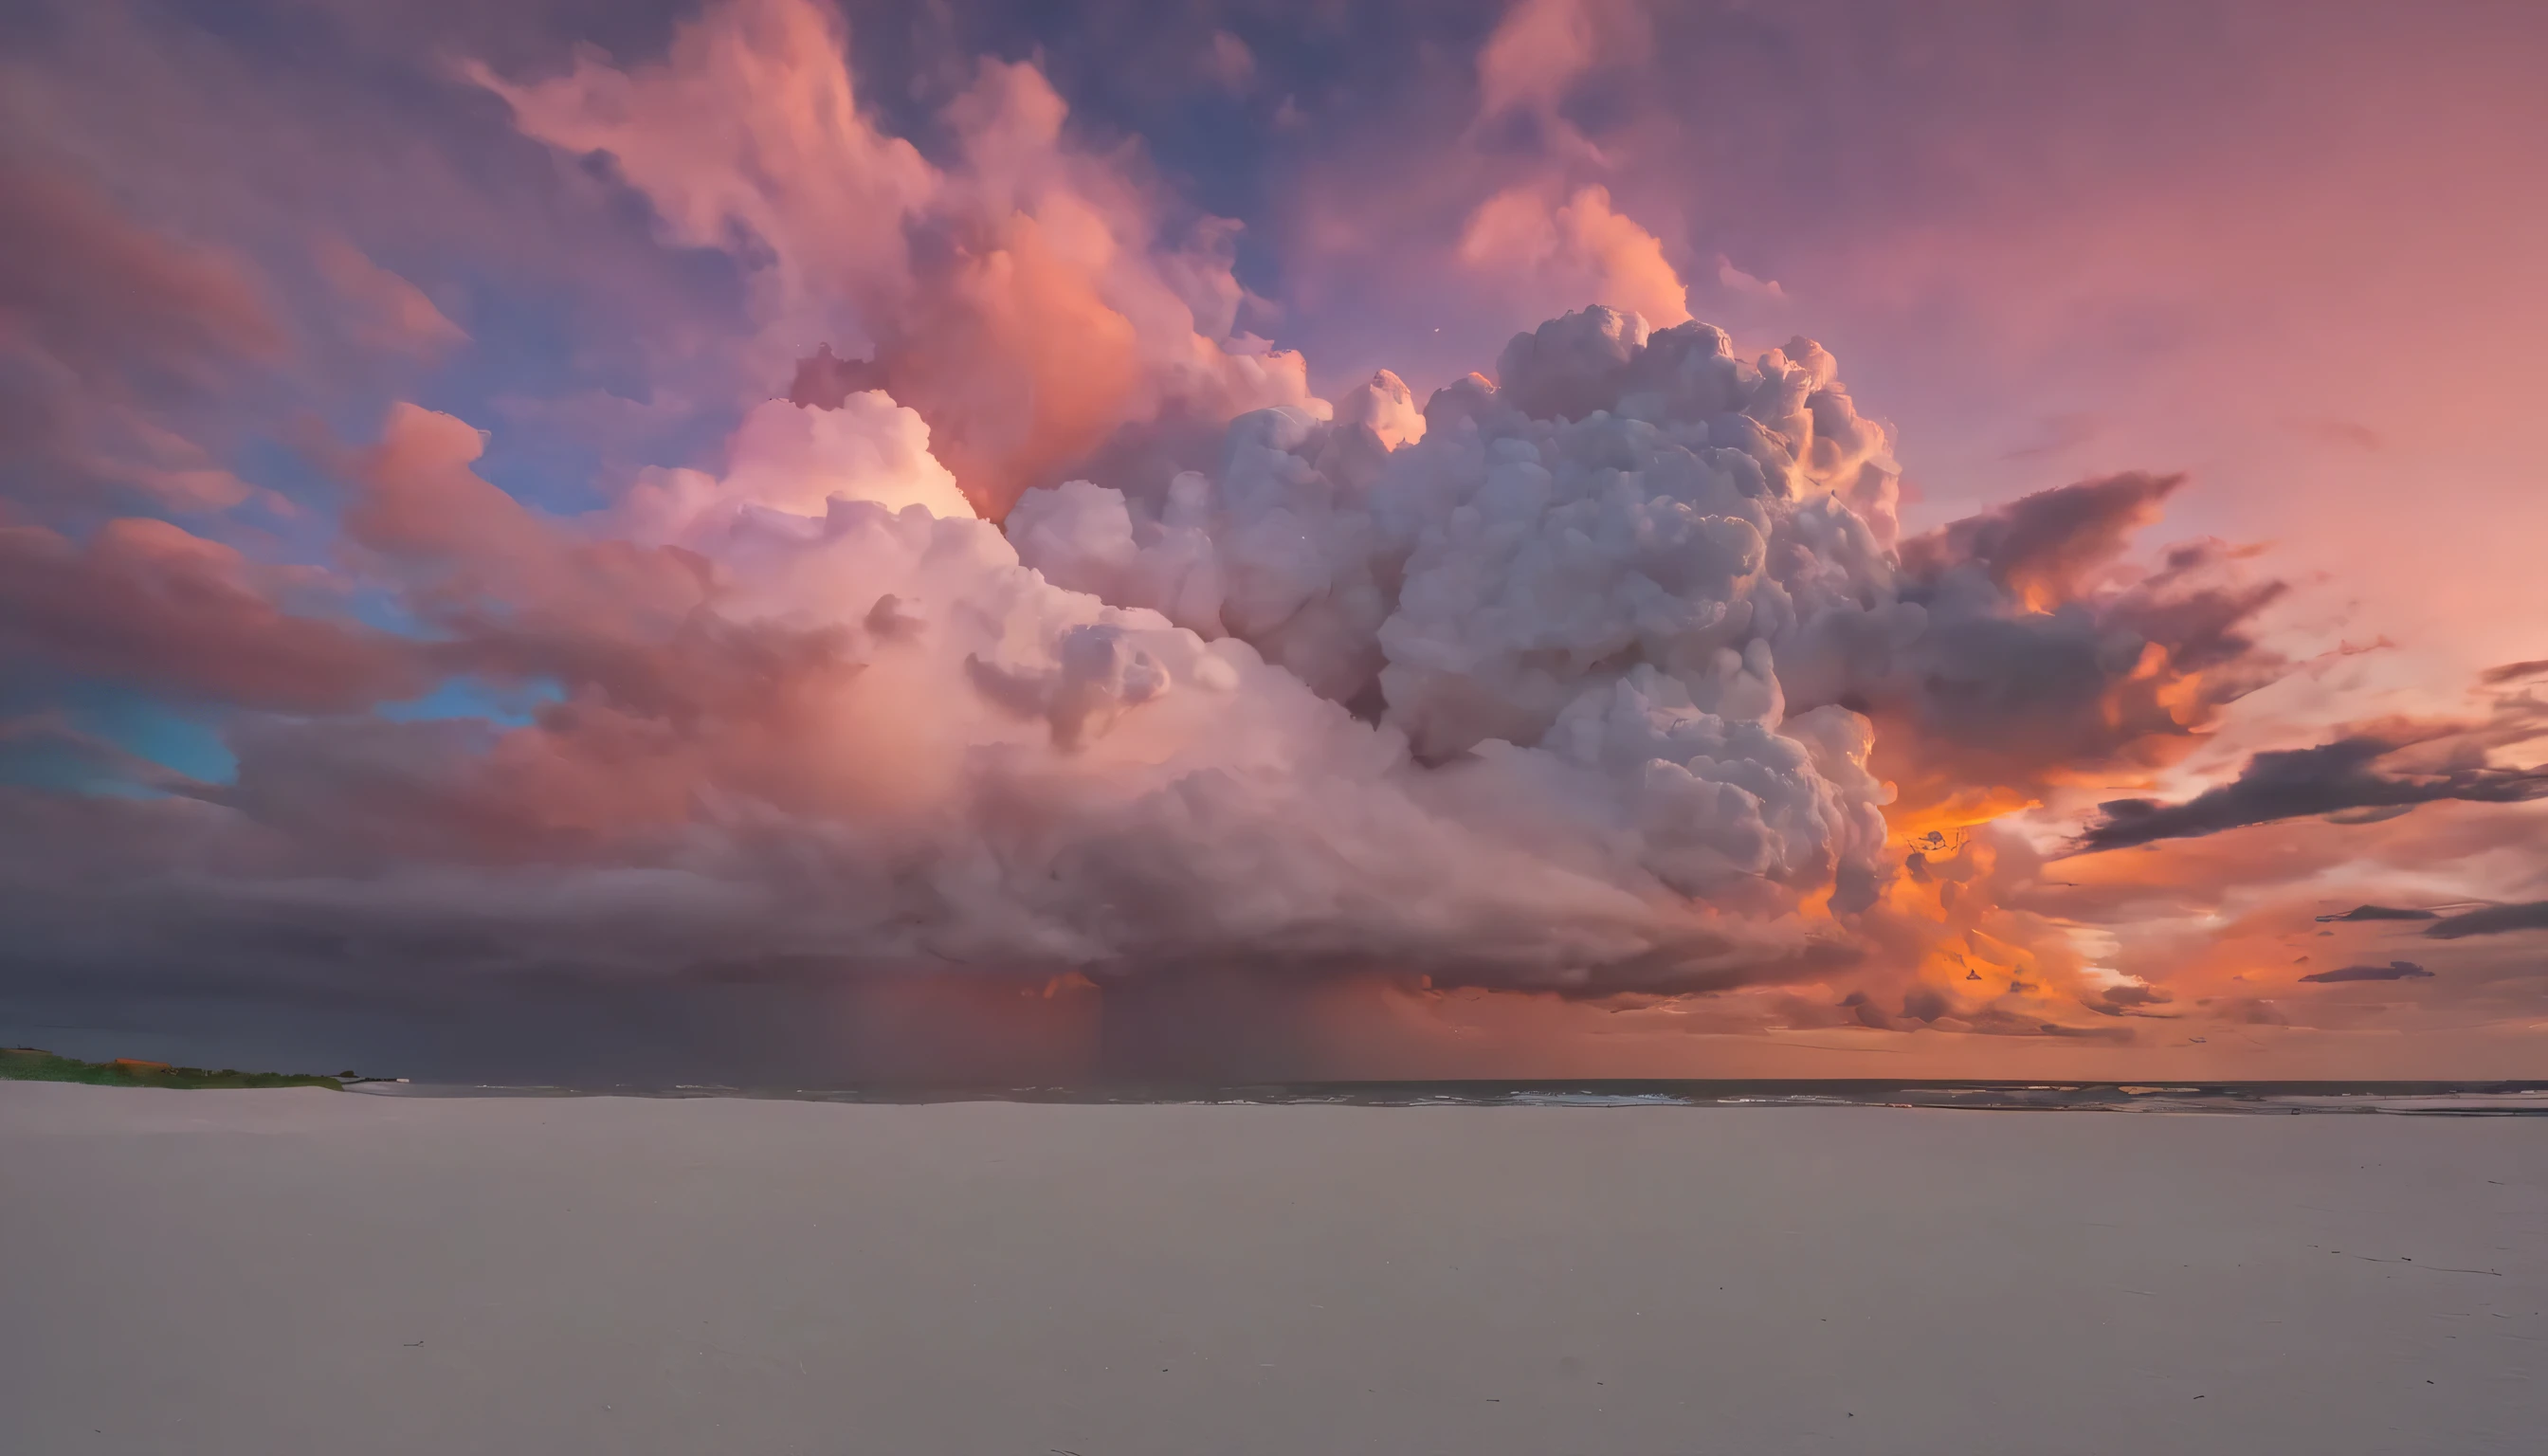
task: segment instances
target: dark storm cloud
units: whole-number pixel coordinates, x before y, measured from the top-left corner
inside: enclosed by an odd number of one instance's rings
[[[2438,918],[2438,912],[2424,909],[2393,907],[2371,904],[2363,904],[2341,914],[2321,915],[2315,918],[2320,923],[2380,921],[2430,921]]]
[[[2289,664],[2254,639],[2254,619],[2287,591],[2283,583],[2244,576],[2244,552],[2208,541],[2168,549],[2157,571],[2137,575],[2123,561],[2129,544],[2184,484],[2184,476],[2126,472],[2039,492],[1901,542],[1901,598],[1921,621],[1908,650],[1888,648],[1875,621],[1839,620],[1780,662],[1792,704],[1844,701],[1874,716],[1888,772],[1915,797],[1946,797],[1977,783],[2040,786],[2088,767],[2138,763],[2205,725],[2227,704],[2281,676]]]
[[[2450,916],[2427,928],[2423,934],[2429,938],[2448,940],[2528,930],[2548,929],[2548,900],[2491,906]]]
[[[2359,734],[2304,749],[2256,753],[2236,779],[2174,805],[2139,798],[2103,803],[2103,818],[2083,835],[2078,848],[2091,853],[2193,837],[2295,818],[2376,810],[2402,810],[2445,799],[2499,804],[2524,802],[2548,796],[2548,770],[2498,768],[2480,763],[2439,768],[2428,772],[2381,772],[2380,761],[2418,744],[2414,738]]]
[[[2379,981],[2431,978],[2432,972],[2413,962],[2399,960],[2384,966],[2357,965],[2305,975],[2300,979],[2306,982],[2331,983]]]

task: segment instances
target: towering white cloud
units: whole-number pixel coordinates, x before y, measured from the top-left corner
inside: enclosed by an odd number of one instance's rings
[[[1746,359],[1687,307],[1663,245],[1593,189],[1500,193],[1461,256],[1612,303],[1546,321],[1424,403],[1386,371],[1328,405],[1310,396],[1303,361],[1245,335],[1228,227],[1180,227],[1130,151],[1087,148],[1035,66],[985,61],[946,98],[932,155],[884,133],[853,88],[839,19],[813,0],[725,0],[681,26],[665,58],[516,81],[475,68],[527,135],[575,154],[605,152],[672,242],[732,252],[773,359],[826,336],[867,359],[807,360],[789,395],[746,410],[718,470],[645,469],[602,510],[551,518],[477,474],[485,436],[456,417],[402,405],[371,448],[333,461],[347,490],[329,574],[270,571],[163,523],[15,534],[33,575],[3,652],[225,702],[235,781],[151,780],[156,799],[68,801],[0,789],[42,833],[0,838],[0,913],[46,974],[182,963],[181,975],[443,978],[483,971],[651,979],[733,973],[1181,987],[1233,971],[1277,987],[1349,976],[1595,996],[1765,988],[1753,1015],[2041,1030],[2067,961],[1990,914],[2002,862],[1901,841],[2025,802],[2058,774],[2154,762],[2274,666],[2241,633],[2273,589],[2238,587],[2203,547],[2137,579],[2117,559],[2177,482],[2140,475],[2078,483],[1905,541],[1888,430],[1860,413],[1831,354],[1805,338]],[[1565,39],[1562,54],[1502,42],[1484,75],[1489,108],[1551,115],[1628,10],[1538,3],[1502,35]],[[479,718],[369,711],[456,682],[512,709]],[[317,601],[318,578],[398,631]],[[460,342],[416,313],[410,345]]]

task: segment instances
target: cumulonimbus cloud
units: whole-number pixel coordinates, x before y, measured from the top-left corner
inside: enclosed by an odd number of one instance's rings
[[[1002,529],[977,517],[930,450],[926,422],[879,391],[848,393],[830,410],[774,400],[748,414],[721,473],[650,472],[592,516],[544,517],[477,473],[484,437],[455,417],[402,406],[376,445],[344,458],[347,569],[395,595],[415,627],[393,662],[550,697],[525,723],[332,715],[244,719],[230,736],[237,776],[114,816],[171,821],[158,871],[114,890],[118,955],[158,933],[220,961],[292,923],[457,966],[661,977],[720,964],[1140,983],[1213,969],[1296,981],[1366,975],[1583,995],[1675,994],[1867,973],[1901,985],[1935,936],[1895,893],[1886,784],[1868,764],[1887,733],[1916,757],[1951,753],[1925,687],[1951,665],[1980,707],[2024,699],[2043,724],[2093,718],[2095,755],[2186,724],[2116,717],[2116,692],[2201,682],[2220,655],[2214,614],[2176,641],[2134,632],[2174,623],[2143,583],[2106,581],[2125,515],[2163,484],[2096,482],[1900,546],[1888,433],[1857,412],[1829,354],[1805,339],[1748,361],[1704,323],[1662,329],[1598,307],[1514,337],[1496,369],[1438,392],[1422,410],[1386,375],[1320,415],[1280,407],[1230,420],[1215,467],[1133,492],[1082,480],[1025,495]],[[2046,970],[1897,993],[1911,1021],[2038,1033],[2048,1013],[2005,1004],[2054,992]],[[107,908],[46,880],[26,945],[79,946]],[[1951,904],[1974,869],[1922,860],[1917,903]],[[348,679],[343,708],[416,690],[413,681]],[[268,640],[319,632],[323,617],[276,613]],[[1969,895],[1955,932],[1983,948]],[[2003,787],[2041,771],[2018,754]]]
[[[87,538],[10,527],[12,659],[221,705],[234,777],[155,780],[120,801],[5,791],[61,855],[17,838],[0,861],[19,963],[179,965],[236,975],[372,975],[410,985],[478,972],[654,979],[738,969],[1134,986],[1232,970],[1286,985],[1347,977],[1612,998],[1761,989],[1788,1022],[2070,1034],[2164,997],[2149,985],[2084,981],[2059,927],[1995,908],[2033,861],[2015,841],[1943,839],[2074,778],[2162,765],[2284,664],[2252,632],[2278,592],[2216,543],[2183,546],[2143,571],[2128,553],[2183,480],[2133,472],[2076,481],[1915,536],[1902,531],[1894,441],[1811,338],[1751,352],[1687,313],[1664,246],[1590,189],[1507,210],[1477,260],[1516,256],[1544,282],[1653,309],[1588,307],[1537,325],[1425,401],[1386,371],[1329,402],[1310,397],[1304,363],[1245,334],[1228,229],[1180,215],[1128,154],[1087,147],[1033,65],[984,63],[940,115],[948,144],[926,156],[861,107],[836,16],[806,0],[731,0],[681,26],[667,57],[525,78],[470,67],[524,132],[642,196],[667,241],[732,253],[771,368],[714,468],[638,470],[589,514],[546,514],[491,481],[486,436],[457,415],[401,405],[364,449],[334,452],[328,565],[281,572],[162,522],[120,522]],[[461,346],[406,294],[374,289],[403,350]],[[449,683],[522,711],[424,713],[416,700]]]

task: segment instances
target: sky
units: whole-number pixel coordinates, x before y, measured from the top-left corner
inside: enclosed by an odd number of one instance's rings
[[[2548,1077],[2548,500],[2529,427],[2548,308],[2536,7],[2058,3],[973,4],[36,2],[0,22],[0,1038],[66,1050],[528,1080],[1420,1076]]]

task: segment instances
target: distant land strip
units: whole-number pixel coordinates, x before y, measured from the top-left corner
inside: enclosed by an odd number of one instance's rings
[[[154,1087],[178,1089],[316,1087],[341,1091],[347,1080],[361,1080],[351,1070],[337,1075],[293,1074],[190,1067],[134,1058],[118,1058],[106,1061],[85,1061],[31,1047],[0,1048],[0,1080],[67,1082],[94,1085]]]

